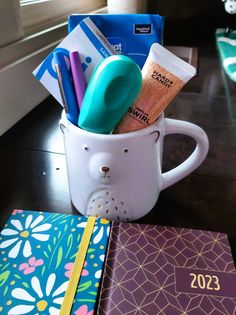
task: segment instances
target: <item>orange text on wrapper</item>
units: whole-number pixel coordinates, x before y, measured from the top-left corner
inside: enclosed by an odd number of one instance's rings
[[[161,72],[155,71],[154,71],[151,76],[152,76],[152,78],[156,80],[168,88],[170,88],[173,83],[173,81],[172,81],[168,78],[160,73]]]

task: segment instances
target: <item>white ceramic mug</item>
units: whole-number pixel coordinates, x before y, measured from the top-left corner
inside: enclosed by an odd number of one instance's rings
[[[147,214],[155,205],[162,190],[177,182],[189,174],[199,166],[207,155],[209,143],[206,133],[197,125],[184,121],[165,118],[163,114],[157,122],[152,125],[140,130],[123,134],[106,135],[88,132],[75,126],[68,121],[64,113],[60,122],[61,131],[63,130],[70,193],[72,202],[77,210],[84,215],[91,215],[108,218],[112,220],[127,221],[135,220]],[[195,139],[196,143],[196,147],[190,156],[181,164],[169,171],[162,173],[162,157],[164,141],[164,137],[170,134],[185,134]]]

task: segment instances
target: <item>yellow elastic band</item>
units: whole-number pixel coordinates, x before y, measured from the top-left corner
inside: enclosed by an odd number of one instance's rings
[[[59,315],[68,315],[70,314],[77,288],[80,278],[84,264],[85,259],[87,251],[93,231],[96,220],[96,217],[88,217],[88,220],[82,236],[81,242],[78,250],[72,270],[67,289],[64,298],[60,311]]]

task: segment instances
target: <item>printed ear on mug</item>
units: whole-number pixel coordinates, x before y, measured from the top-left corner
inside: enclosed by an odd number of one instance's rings
[[[155,131],[154,131],[150,134],[153,135],[154,139],[154,143],[156,143],[158,141],[160,134],[161,133],[157,130]]]

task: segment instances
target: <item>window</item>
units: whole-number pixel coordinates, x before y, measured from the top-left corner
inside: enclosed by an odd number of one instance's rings
[[[8,0],[4,1],[0,1],[0,47],[1,47],[19,39],[23,36],[23,31],[21,27],[21,20],[19,10],[19,4],[18,0]]]
[[[52,43],[63,39],[67,32],[67,25],[68,15],[75,13],[82,13],[93,12],[100,13],[105,12],[106,0],[0,0],[0,67],[5,66],[16,60],[25,56]]]
[[[59,23],[66,21],[69,15],[73,13],[84,13],[93,11],[102,7],[106,5],[106,0],[42,0],[20,0],[20,8],[22,20],[22,25],[25,32],[27,34],[35,32],[52,26]]]

